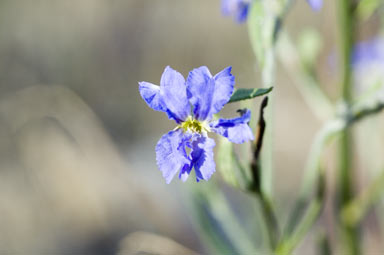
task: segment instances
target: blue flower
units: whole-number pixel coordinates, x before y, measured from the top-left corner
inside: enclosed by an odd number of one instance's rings
[[[246,21],[248,14],[251,0],[222,0],[221,8],[222,10],[223,15],[228,16],[234,16],[234,18],[238,23],[242,23]]]
[[[321,10],[323,4],[323,0],[307,0],[308,4],[310,5],[313,10],[317,11]]]
[[[363,64],[367,64],[373,62],[384,63],[384,38],[378,37],[376,37],[369,40],[360,42],[354,47],[352,63],[355,65]]]
[[[359,42],[354,48],[352,59],[352,65],[354,72],[354,80],[357,90],[359,94],[363,93],[367,91],[371,91],[375,93],[375,97],[383,102],[384,100],[384,37],[376,37],[367,41]],[[369,100],[372,102],[375,100]]]
[[[185,182],[194,167],[197,181],[208,180],[215,171],[215,165],[213,151],[215,144],[214,140],[208,137],[209,132],[215,132],[235,143],[241,143],[254,139],[252,131],[248,125],[251,114],[248,109],[242,116],[237,118],[212,120],[214,114],[218,113],[229,100],[234,90],[234,77],[231,73],[231,67],[226,68],[213,77],[207,67],[203,66],[190,71],[186,81],[182,75],[168,66],[163,72],[159,86],[146,82],[139,82],[139,92],[147,104],[154,110],[165,112],[169,118],[174,120],[177,125],[175,129],[162,136],[156,147],[156,156],[157,164],[168,184],[178,172],[181,180]]]

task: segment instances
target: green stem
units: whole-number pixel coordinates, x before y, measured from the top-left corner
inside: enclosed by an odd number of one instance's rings
[[[265,110],[265,114],[266,122],[270,126],[265,131],[263,146],[263,150],[261,150],[261,189],[263,193],[270,199],[272,198],[272,191],[273,169],[273,131],[274,125],[273,121],[274,105],[274,97],[272,94],[270,97],[269,107]],[[274,49],[270,48],[266,53],[265,61],[265,65],[262,72],[262,77],[263,87],[268,87],[274,83],[275,67]]]
[[[311,203],[305,214],[300,222],[300,224],[296,227],[294,232],[277,247],[275,253],[278,255],[282,255],[291,254],[297,245],[313,225],[317,219],[320,213],[323,206],[323,200],[314,199]]]
[[[280,13],[276,13],[275,7],[273,1],[253,1],[249,12],[248,27],[248,31],[252,48],[262,71],[262,87],[267,88],[273,86],[275,79],[275,47],[281,25],[281,20],[285,14],[285,11],[291,1],[286,2],[286,8],[283,8]],[[263,148],[261,152],[261,163],[262,169],[261,176],[261,189],[264,195],[270,199],[272,195],[273,163],[272,157],[273,151],[273,126],[274,99],[272,94],[270,97],[270,107],[266,111],[266,121],[271,128],[266,130],[264,139]]]
[[[279,240],[279,234],[280,236],[279,230],[278,223],[270,200],[261,193],[259,196],[260,203],[263,217],[263,219],[267,228],[268,240],[270,249],[273,250],[275,249]]]
[[[342,215],[342,219],[344,223],[350,226],[357,225],[363,219],[367,212],[376,201],[383,195],[384,191],[384,168],[382,172],[377,178],[375,178],[371,185],[356,198],[351,201],[344,209],[343,207]]]
[[[191,200],[192,204],[189,204],[192,213],[195,218],[198,229],[206,239],[207,243],[211,246],[213,252],[219,254],[230,251],[241,254],[245,251],[256,251],[257,247],[254,240],[250,240],[249,236],[229,204],[229,202],[216,183],[212,182],[209,185],[201,186],[190,186],[191,189],[192,199],[187,199],[187,201]],[[222,231],[218,231],[218,225]]]
[[[329,122],[318,132],[312,145],[307,166],[306,166],[304,179],[299,196],[296,202],[293,210],[289,218],[288,225],[285,229],[283,238],[276,251],[280,254],[288,251],[292,251],[312,225],[320,214],[323,196],[319,196],[320,192],[318,191],[317,199],[311,199],[309,195],[313,193],[313,189],[316,180],[322,180],[320,178],[322,174],[320,165],[322,153],[325,148],[334,137],[353,124],[367,117],[378,113],[384,109],[384,103],[379,103],[373,107],[353,109],[350,116],[342,116]]]
[[[353,0],[338,0],[338,14],[340,29],[340,47],[341,59],[342,81],[341,94],[348,114],[350,110],[350,106],[352,99],[351,79],[352,75],[351,64],[351,58],[354,39]],[[349,203],[353,195],[353,186],[352,163],[352,139],[351,130],[347,128],[341,133],[340,150],[339,183],[339,210]],[[348,254],[359,254],[358,227],[346,225],[341,220],[340,224],[341,230],[341,239],[343,247]]]
[[[299,242],[300,242],[316,221],[321,213],[323,206],[324,208],[325,192],[325,178],[324,171],[320,170],[317,182],[317,190],[315,196],[311,201],[306,212],[302,215],[301,220],[291,233],[283,238],[277,247],[275,253],[279,255],[291,254]]]

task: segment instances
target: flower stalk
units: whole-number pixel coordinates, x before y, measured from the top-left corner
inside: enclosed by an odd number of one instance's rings
[[[338,0],[337,5],[340,34],[341,70],[342,74],[341,90],[342,98],[347,114],[350,112],[352,99],[352,78],[351,59],[354,42],[354,6],[352,0]],[[352,158],[352,146],[353,144],[351,130],[347,128],[342,131],[341,135],[339,153],[340,153],[339,172],[339,211],[350,202],[353,196],[353,168],[351,160]],[[342,248],[347,253],[352,255],[361,253],[360,252],[358,233],[358,226],[353,226],[347,225],[340,221]]]

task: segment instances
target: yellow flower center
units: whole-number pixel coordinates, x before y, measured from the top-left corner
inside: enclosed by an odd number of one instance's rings
[[[208,124],[209,123],[199,121],[195,119],[193,119],[190,115],[185,121],[180,124],[180,127],[185,131],[183,132],[190,131],[194,133],[210,132],[210,128]]]

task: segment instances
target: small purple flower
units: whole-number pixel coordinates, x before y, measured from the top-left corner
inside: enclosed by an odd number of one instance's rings
[[[367,64],[374,62],[380,63],[381,65],[384,64],[384,38],[378,37],[377,37],[370,40],[360,42],[355,46],[352,58],[352,62],[356,67],[356,65]]]
[[[248,14],[251,0],[222,0],[221,8],[222,10],[223,15],[228,16],[234,16],[234,18],[238,23],[242,23],[246,21]]]
[[[377,98],[384,101],[384,37],[377,37],[370,40],[361,42],[356,45],[352,57],[352,64],[354,72],[354,79],[358,93],[361,93],[370,89],[375,88],[377,89]]]
[[[323,5],[323,0],[307,0],[308,4],[310,5],[312,9],[316,11],[320,11]]]
[[[142,97],[149,106],[154,110],[166,112],[169,118],[174,120],[177,124],[176,128],[161,137],[156,147],[156,157],[157,163],[167,183],[171,182],[175,174],[179,172],[179,178],[185,182],[194,167],[197,181],[208,180],[215,171],[215,165],[213,153],[214,141],[206,135],[212,131],[224,136],[232,142],[239,143],[254,139],[252,131],[248,125],[251,113],[248,109],[242,116],[232,119],[220,119],[212,121],[213,115],[219,112],[229,100],[234,90],[234,77],[231,73],[231,67],[226,68],[213,77],[207,67],[203,66],[190,71],[186,81],[182,75],[168,66],[163,72],[159,86],[146,82],[139,82],[139,90]]]

